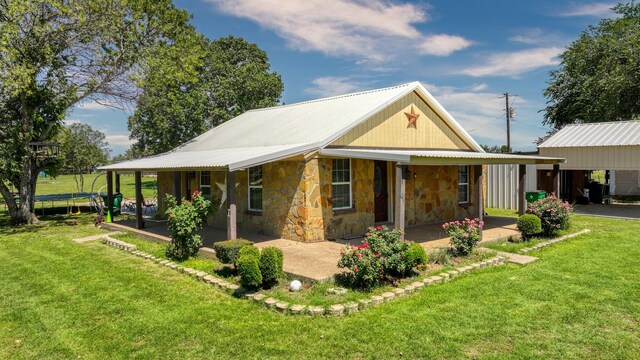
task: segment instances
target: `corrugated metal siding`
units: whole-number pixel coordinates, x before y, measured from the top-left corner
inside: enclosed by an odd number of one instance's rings
[[[640,145],[640,120],[634,120],[632,121],[625,121],[598,123],[567,125],[540,145],[539,148],[562,147],[582,147]]]
[[[640,169],[640,145],[634,146],[618,146],[596,147],[576,147],[554,148],[539,148],[541,156],[559,157],[567,159],[566,163],[560,164],[560,168],[564,170],[636,170]],[[548,169],[548,166],[541,166],[540,169]]]
[[[486,207],[506,209],[518,210],[519,180],[519,166],[511,164],[502,164],[498,165],[487,165],[487,178]],[[527,165],[527,171],[525,181],[525,191],[536,191],[537,180],[536,165]]]

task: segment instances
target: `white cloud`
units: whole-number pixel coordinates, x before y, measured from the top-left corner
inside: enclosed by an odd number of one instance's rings
[[[356,0],[336,0],[329,3],[324,0],[279,1],[275,0],[206,0],[216,5],[219,11],[239,17],[247,18],[268,29],[273,30],[294,48],[303,51],[319,51],[330,56],[349,56],[363,59],[367,62],[381,62],[393,60],[400,51],[406,54],[407,50],[428,55],[445,56],[469,46],[473,43],[459,36],[443,34],[428,35],[421,32],[413,25],[428,22],[427,5],[421,6],[409,3],[403,4],[379,0],[360,1]]]
[[[544,45],[548,46],[563,45],[571,41],[570,37],[558,33],[552,32],[548,32],[542,29],[538,28],[530,28],[528,29],[521,30],[519,34],[509,37],[509,41],[523,44],[532,45]]]
[[[561,47],[547,47],[545,48],[537,48],[522,50],[511,52],[496,53],[488,56],[483,65],[472,66],[461,70],[460,73],[474,77],[493,76],[516,76],[543,67],[557,65],[560,63],[558,56],[564,49]]]
[[[63,123],[65,126],[69,126],[73,124],[78,124],[82,123],[82,121],[77,119],[65,119],[63,122]]]
[[[610,10],[616,4],[613,2],[596,2],[594,3],[585,4],[583,3],[573,3],[570,8],[564,11],[558,13],[558,16],[563,16],[567,17],[580,16],[599,17],[600,18],[609,17],[615,14]]]
[[[131,140],[128,135],[116,134],[112,135],[106,135],[105,140],[110,144],[108,145],[124,146],[128,146],[136,142],[134,141],[136,140]]]
[[[326,77],[322,77],[312,80],[313,87],[306,89],[306,92],[318,97],[327,97],[346,94],[366,89],[359,83],[351,80],[347,77],[336,77],[328,76]]]
[[[475,92],[477,92],[485,90],[489,87],[488,86],[486,83],[481,83],[477,84],[473,84],[471,87],[471,90]]]
[[[93,100],[82,102],[76,106],[77,108],[85,110],[113,110],[118,107],[118,104],[108,100],[102,100],[98,101],[94,100]]]

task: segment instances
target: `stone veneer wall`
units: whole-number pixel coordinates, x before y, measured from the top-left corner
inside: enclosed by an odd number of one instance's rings
[[[158,210],[158,214],[163,214],[166,210],[166,205],[165,198],[167,194],[173,194],[173,172],[163,172],[157,172],[157,178]]]
[[[406,183],[406,226],[440,223],[457,219],[477,216],[477,208],[475,202],[474,166],[470,166],[470,203],[465,205],[458,204],[458,166],[408,166],[412,176]]]

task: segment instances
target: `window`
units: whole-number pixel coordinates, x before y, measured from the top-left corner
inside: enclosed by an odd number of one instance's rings
[[[469,166],[459,166],[458,173],[458,203],[469,203]]]
[[[211,173],[208,171],[203,171],[201,172],[200,173],[200,184],[199,189],[203,196],[207,197],[211,196]]]
[[[348,209],[352,207],[351,180],[350,159],[333,159],[332,180],[332,196],[333,210]]]
[[[256,211],[263,211],[263,197],[262,193],[263,189],[262,178],[262,166],[257,166],[249,168],[248,173],[248,181],[249,203],[249,210]]]

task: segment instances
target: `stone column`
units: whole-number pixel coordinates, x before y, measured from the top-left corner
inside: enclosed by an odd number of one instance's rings
[[[136,229],[144,229],[144,223],[142,210],[143,206],[142,199],[142,193],[141,182],[142,180],[141,171],[135,171],[135,191],[136,213]]]
[[[404,234],[405,224],[406,195],[406,180],[404,176],[406,165],[401,165],[397,164],[395,169],[396,173],[395,180],[395,193],[394,216],[394,224],[395,228],[401,230]]]
[[[518,204],[518,211],[519,215],[523,215],[526,210],[526,200],[525,196],[526,186],[526,170],[527,166],[524,164],[520,164],[518,168],[519,177]]]
[[[558,198],[560,198],[560,165],[558,164],[554,164],[553,167],[553,191]]]
[[[237,239],[237,221],[235,188],[235,171],[227,171],[227,197],[228,203],[227,228],[227,239]]]

